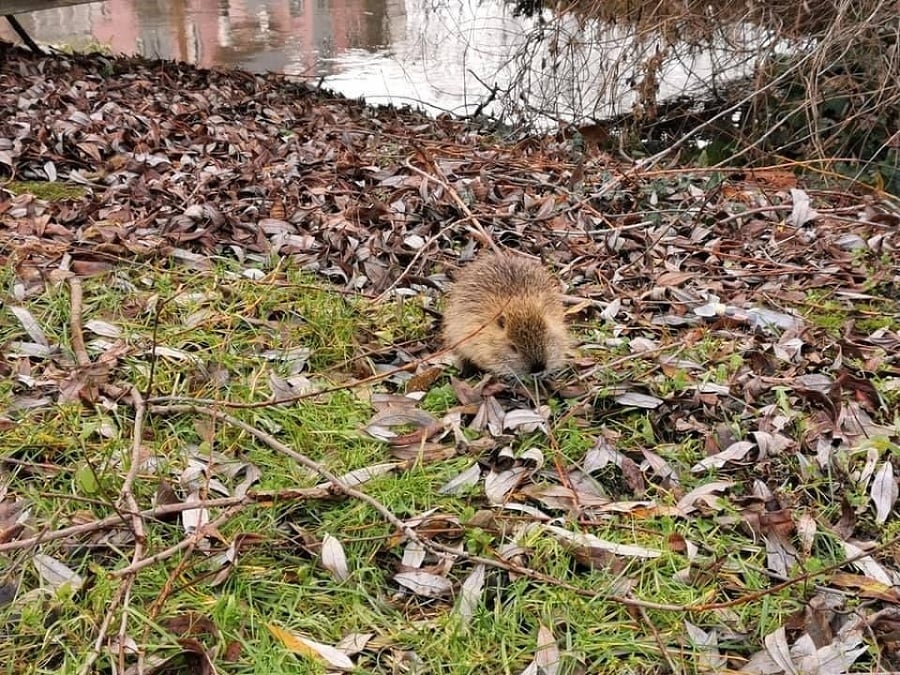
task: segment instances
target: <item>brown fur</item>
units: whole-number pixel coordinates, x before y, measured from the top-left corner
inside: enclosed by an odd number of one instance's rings
[[[533,374],[550,373],[564,366],[568,338],[558,282],[538,263],[509,254],[488,254],[482,256],[459,272],[447,295],[443,318],[443,335],[446,345],[454,350],[457,356],[483,370],[501,375],[521,377]]]

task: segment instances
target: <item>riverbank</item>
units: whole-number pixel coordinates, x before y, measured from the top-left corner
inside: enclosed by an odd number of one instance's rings
[[[8,556],[1,614],[14,640],[1,641],[0,659],[69,672],[109,660],[134,667],[137,649],[149,670],[171,659],[224,672],[288,672],[297,657],[367,672],[520,672],[533,663],[549,672],[676,672],[708,662],[710,671],[756,663],[754,672],[771,672],[792,646],[796,664],[812,646],[864,671],[900,669],[891,630],[900,570],[895,559],[900,330],[898,206],[886,195],[795,164],[751,171],[641,165],[564,137],[517,138],[410,111],[367,107],[276,76],[198,70],[182,64],[94,56],[38,56],[0,44],[0,457],[3,463],[0,554]],[[576,350],[570,368],[541,388],[459,377],[437,340],[442,291],[455,270],[487,241],[541,258],[565,285]],[[341,490],[321,486],[341,475]]]

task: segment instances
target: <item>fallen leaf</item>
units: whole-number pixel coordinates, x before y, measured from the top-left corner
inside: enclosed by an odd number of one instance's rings
[[[345,552],[339,540],[331,535],[326,533],[323,538],[321,550],[321,558],[322,566],[332,574],[337,581],[342,582],[349,580],[350,574]]]
[[[347,654],[337,648],[317,642],[297,633],[284,629],[272,624],[266,624],[268,629],[289,651],[322,663],[328,668],[345,672],[353,670],[356,666]]]

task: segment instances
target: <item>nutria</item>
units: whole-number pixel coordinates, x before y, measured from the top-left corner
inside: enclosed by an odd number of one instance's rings
[[[447,347],[453,349],[464,365],[471,365],[495,374],[519,377],[549,373],[559,369],[564,363],[568,340],[559,284],[539,263],[509,254],[485,254],[460,270],[447,295],[443,318],[443,336]]]

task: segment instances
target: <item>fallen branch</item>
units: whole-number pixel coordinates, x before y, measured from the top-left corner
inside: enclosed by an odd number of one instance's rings
[[[238,504],[252,503],[257,501],[251,494],[240,497],[219,498],[200,503],[183,503],[162,505],[136,512],[124,511],[102,519],[51,531],[46,531],[32,537],[4,543],[0,543],[0,553],[15,550],[31,548],[54,541],[102,531],[125,524],[133,515],[143,519],[156,519],[201,507],[209,508],[234,506]],[[272,498],[264,493],[259,501],[266,501]]]
[[[69,277],[70,297],[70,337],[72,349],[78,366],[83,367],[89,366],[91,362],[85,346],[83,333],[82,318],[83,290],[81,279],[76,276]]]
[[[215,531],[223,524],[246,507],[247,503],[240,503],[230,507],[215,519],[198,528],[187,537],[176,544],[155,554],[139,560],[125,567],[113,571],[109,574],[115,578],[120,578],[135,574],[141,570],[163,560],[168,559],[179,552],[194,546],[211,532]],[[199,503],[193,503],[192,508],[199,508]]]

